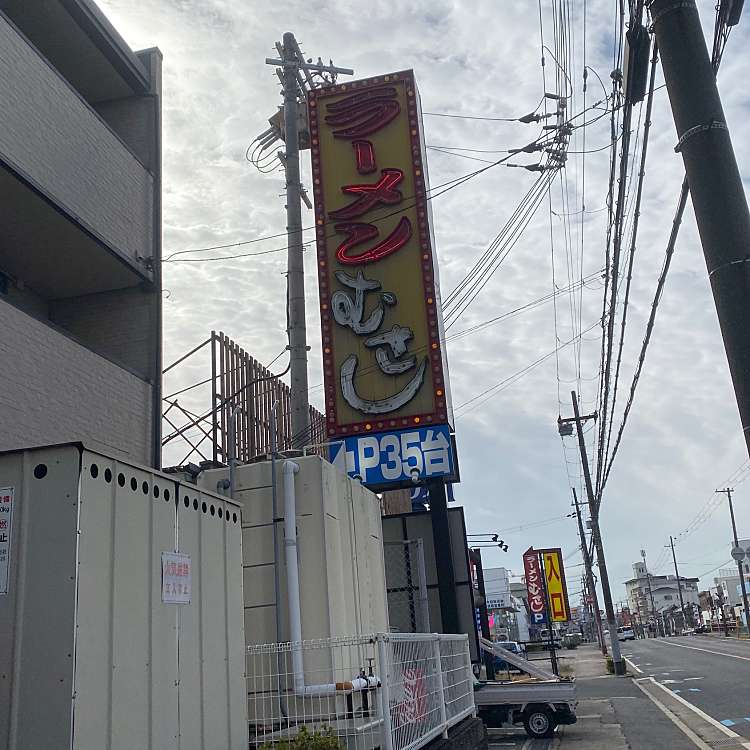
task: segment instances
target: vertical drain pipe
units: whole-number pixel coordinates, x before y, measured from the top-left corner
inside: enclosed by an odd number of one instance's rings
[[[274,591],[276,638],[277,645],[282,642],[281,633],[281,600],[279,544],[277,535],[276,522],[278,515],[278,499],[276,473],[277,436],[277,428],[276,411],[278,404],[278,399],[273,402],[271,409],[270,418],[271,437],[270,439],[271,459],[272,516],[271,525],[273,541]],[[277,688],[281,713],[284,718],[288,720],[288,713],[285,700],[280,687],[280,677],[285,671],[282,667],[282,651],[277,647]]]
[[[301,610],[297,546],[295,476],[299,471],[299,465],[291,460],[286,460],[283,465],[284,518],[288,608],[292,657],[294,692],[300,696],[318,696],[331,695],[337,692],[349,692],[365,690],[379,686],[380,682],[377,676],[361,676],[345,682],[305,685],[302,647]]]
[[[293,666],[296,692],[298,679],[304,686],[301,646],[297,645],[302,641],[301,622],[296,521],[295,475],[299,472],[299,466],[295,461],[287,460],[283,465],[284,521],[284,537],[286,564],[288,609],[289,620],[290,640],[293,644]]]

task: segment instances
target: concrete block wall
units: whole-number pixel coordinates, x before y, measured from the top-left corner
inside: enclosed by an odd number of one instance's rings
[[[151,411],[152,407],[152,388],[147,382],[77,343],[51,326],[28,315],[7,302],[0,300],[0,360],[3,364],[0,392],[0,410],[2,425],[0,432],[0,451],[16,449],[20,447],[82,440],[90,446],[118,454],[134,462],[149,465],[152,457]]]

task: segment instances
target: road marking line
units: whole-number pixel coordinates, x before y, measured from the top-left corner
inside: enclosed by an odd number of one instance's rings
[[[689,688],[687,689],[691,692],[701,692],[701,689],[699,688]]]
[[[693,676],[695,677],[690,677],[684,678],[684,681],[688,681],[701,680],[706,678],[703,676]]]
[[[750,657],[737,655],[713,650],[666,641],[661,641],[662,645],[666,645],[705,652],[708,653],[748,661],[750,661]]]
[[[683,733],[701,750],[711,750],[711,747],[705,742],[666,706],[639,684],[643,680],[634,680],[636,687],[644,693]],[[653,678],[644,678],[648,680]],[[659,684],[654,681],[654,684]]]
[[[633,663],[629,658],[625,657],[625,661],[637,672],[640,674],[643,674],[643,670],[639,668],[639,666]]]
[[[741,740],[741,736],[734,732],[702,710],[685,699],[671,691],[665,686],[652,679],[652,683],[668,694],[672,695],[673,697],[695,713],[700,716],[725,734],[730,737]],[[750,742],[741,742],[740,745],[745,748],[750,749]]]

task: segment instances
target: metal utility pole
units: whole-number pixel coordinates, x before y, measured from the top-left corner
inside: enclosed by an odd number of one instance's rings
[[[481,602],[478,608],[480,617],[480,625],[482,637],[487,640],[491,640],[491,635],[489,625],[485,583],[484,578],[483,567],[480,548],[470,548],[470,556],[476,571],[477,583],[479,596],[481,597]],[[484,651],[487,680],[495,680],[495,667],[494,669],[495,658],[494,653]]]
[[[750,609],[748,605],[748,598],[746,585],[744,575],[742,568],[742,561],[744,558],[744,551],[739,546],[738,537],[732,501],[732,494],[733,490],[730,488],[715,491],[718,493],[726,494],[728,498],[733,534],[734,547],[732,551],[732,556],[737,563],[742,595],[746,626],[750,635]],[[739,626],[738,628],[738,636],[739,634]]]
[[[572,401],[579,445],[592,524],[592,532],[599,570],[609,631],[614,671],[615,675],[624,675],[626,671],[625,664],[621,654],[620,645],[617,636],[617,627],[605,559],[599,524],[599,509],[595,500],[588,460],[583,436],[581,420],[576,392],[571,390]]]
[[[294,448],[303,448],[310,440],[310,419],[308,393],[307,353],[304,270],[302,227],[302,201],[306,198],[300,181],[299,126],[301,118],[300,103],[306,100],[306,86],[313,86],[312,72],[320,74],[353,74],[353,70],[328,65],[307,63],[292,32],[285,32],[282,45],[276,44],[282,59],[266,59],[267,64],[279,66],[283,92],[283,133],[285,152],[281,160],[285,170],[288,251],[287,290],[288,348],[290,352],[290,399],[292,442]]]
[[[460,629],[453,557],[453,542],[451,538],[445,485],[441,478],[428,481],[429,498],[435,554],[436,569],[443,633],[460,633]]]
[[[750,214],[705,41],[694,0],[650,0],[649,9],[656,38],[662,58],[662,65],[678,137],[675,149],[682,155],[719,321],[747,447],[750,453],[750,328],[747,324],[747,301],[750,297]]]
[[[685,615],[684,602],[682,592],[681,581],[676,560],[673,537],[670,534],[670,545],[673,559],[675,574],[677,581],[682,619],[682,627],[685,628]],[[692,625],[692,615],[690,619]]]
[[[582,552],[586,574],[586,582],[590,594],[595,615],[595,623],[597,636],[603,656],[607,654],[606,642],[602,632],[600,612],[589,551],[584,529],[580,507],[575,488],[571,488],[573,495],[577,518]]]

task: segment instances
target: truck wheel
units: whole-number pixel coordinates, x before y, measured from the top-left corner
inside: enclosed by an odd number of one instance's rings
[[[539,739],[552,737],[554,733],[555,725],[554,719],[552,713],[548,708],[542,707],[528,708],[524,716],[524,727],[526,732],[529,737]]]

